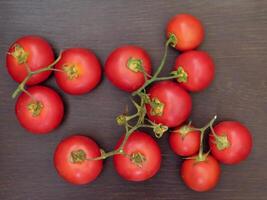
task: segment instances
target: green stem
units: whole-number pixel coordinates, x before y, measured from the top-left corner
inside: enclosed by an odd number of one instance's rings
[[[174,76],[164,77],[159,77],[154,80],[154,81],[158,81],[167,80],[174,79],[179,77],[179,75],[172,75]]]
[[[162,70],[164,65],[166,61],[168,50],[169,45],[175,41],[176,40],[174,36],[170,36],[168,40],[166,41],[164,51],[163,57],[160,64],[155,73],[151,78],[152,79],[147,80],[143,86],[141,87],[136,91],[132,93],[132,96],[134,96],[141,92],[143,90],[152,83],[154,82]]]
[[[146,105],[144,105],[144,101],[141,97],[140,107],[137,112],[139,117],[137,122],[135,126],[133,126],[129,131],[128,128],[128,124],[127,122],[125,126],[126,132],[126,133],[123,141],[119,148],[118,148],[120,152],[123,152],[123,149],[128,139],[133,132],[139,128],[140,128],[144,120],[145,114],[147,113],[143,113],[140,108],[142,108]]]
[[[212,126],[210,128],[213,135],[215,139],[218,139],[219,137],[215,132]]]
[[[119,148],[118,147],[119,152],[121,152],[122,154],[123,150],[123,149],[128,139],[132,133],[140,127],[138,124],[137,126],[135,126],[128,131],[127,130],[124,138]]]
[[[199,160],[202,160],[203,158],[203,148],[204,144],[203,146],[203,140],[205,131],[201,131],[200,140],[200,147],[198,155]]]
[[[117,150],[113,151],[112,151],[105,153],[102,155],[98,157],[92,158],[88,158],[85,160],[93,161],[102,160],[115,155],[118,154],[123,154],[121,153]]]
[[[28,73],[24,80],[21,82],[13,93],[12,96],[13,99],[17,97],[20,93],[26,91],[25,88],[25,86],[28,81],[32,76],[46,71],[51,71],[55,69],[52,69],[53,66],[58,63],[58,62],[61,58],[61,53],[60,53],[57,59],[52,63],[46,67],[35,71],[30,71],[29,67],[26,62],[25,64],[28,72]]]
[[[60,53],[56,60],[52,63],[51,64],[44,68],[38,69],[40,70],[32,71],[31,74],[33,75],[41,73],[47,71],[51,70],[52,67],[58,63],[61,58],[61,53]]]
[[[130,116],[128,116],[127,115],[126,120],[129,121],[139,116],[139,112],[138,112]]]
[[[140,127],[147,128],[152,128],[153,130],[154,126],[153,125],[149,125],[145,124]]]
[[[87,160],[100,160],[105,159],[109,157],[113,156],[117,154],[125,154],[124,150],[123,150],[126,143],[131,134],[139,128],[143,126],[144,119],[146,114],[146,112],[143,112],[141,108],[143,108],[145,107],[145,103],[143,98],[141,98],[140,106],[138,106],[136,107],[138,112],[130,117],[131,118],[135,118],[136,116],[140,116],[139,117],[136,124],[133,126],[131,126],[128,123],[128,118],[125,124],[125,132],[126,130],[125,136],[120,146],[115,150],[108,152],[104,152],[101,156],[90,159]],[[134,101],[133,102],[134,104]],[[130,127],[130,130],[129,128]]]
[[[125,125],[126,131],[126,133],[124,138],[120,146],[115,150],[108,152],[103,153],[101,156],[93,158],[89,158],[86,160],[102,160],[115,155],[120,154],[125,154],[124,150],[123,149],[128,139],[132,133],[140,127],[140,125],[136,124],[136,126],[132,127],[129,131],[128,128],[128,124]]]
[[[194,129],[200,131],[201,135],[200,133],[200,146],[197,160],[200,161],[201,161],[205,160],[205,156],[203,156],[203,145],[204,147],[203,141],[205,132],[208,128],[212,128],[213,124],[217,117],[216,115],[215,115],[212,120],[203,127],[201,128],[196,128]]]
[[[13,93],[12,96],[13,99],[17,97],[15,96],[18,96],[21,92],[25,90],[25,85],[27,81],[32,77],[28,75],[30,74],[28,74],[25,79],[21,82]]]

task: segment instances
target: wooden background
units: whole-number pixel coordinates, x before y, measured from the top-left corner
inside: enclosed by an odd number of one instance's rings
[[[0,7],[0,159],[0,200],[49,200],[128,199],[167,199],[214,200],[267,200],[267,155],[267,134],[266,130],[267,114],[267,15],[267,1],[261,0],[203,0],[199,1],[187,0],[142,0],[129,1],[117,0],[86,1],[80,0],[58,0],[4,1],[0,0]],[[103,77],[102,83],[91,93],[81,96],[72,96],[64,94],[57,87],[52,76],[45,84],[55,88],[63,97],[66,107],[66,114],[63,124],[51,134],[43,136],[38,136],[30,134],[19,125],[14,112],[15,100],[11,99],[10,95],[17,85],[8,75],[5,66],[5,54],[10,44],[19,37],[29,34],[37,34],[49,39],[56,51],[69,47],[84,47],[92,49],[99,57],[103,65],[109,53],[115,48],[123,44],[133,44],[143,46],[152,57],[154,66],[158,66],[162,53],[165,39],[164,32],[165,26],[170,17],[178,13],[191,13],[201,19],[205,25],[206,35],[205,41],[200,48],[207,51],[214,57],[216,65],[216,78],[211,87],[204,92],[193,95],[194,108],[191,117],[195,124],[200,126],[207,122],[214,114],[218,114],[219,120],[234,119],[245,123],[252,133],[254,140],[254,149],[248,160],[236,166],[222,166],[222,176],[217,188],[207,193],[196,193],[186,188],[181,181],[179,174],[181,159],[172,153],[167,143],[167,135],[158,141],[162,149],[163,161],[161,171],[153,178],[145,182],[137,183],[126,182],[116,174],[113,166],[112,159],[106,160],[103,172],[97,180],[91,184],[84,186],[73,186],[59,178],[53,166],[53,153],[56,146],[62,138],[75,133],[83,133],[92,137],[105,149],[112,149],[114,145],[122,133],[122,129],[115,124],[114,119],[129,101],[127,94],[115,88]],[[171,49],[166,67],[165,74],[170,70],[178,53]]]

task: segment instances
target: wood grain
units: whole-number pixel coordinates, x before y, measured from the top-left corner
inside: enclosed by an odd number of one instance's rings
[[[267,1],[261,0],[238,0],[228,1],[214,0],[188,1],[164,0],[142,0],[131,1],[115,0],[111,1],[107,0],[96,1],[70,0],[28,0],[11,0],[5,1],[1,0],[0,9],[0,129],[0,200],[46,200],[129,199],[175,199],[214,200],[266,200],[267,166],[266,148],[267,142],[266,132],[267,112],[267,67]],[[129,101],[127,94],[116,89],[103,77],[102,83],[92,92],[83,96],[72,96],[64,94],[58,89],[53,78],[44,83],[56,89],[62,95],[66,105],[67,112],[63,125],[51,134],[44,136],[36,136],[28,133],[20,127],[15,117],[14,108],[15,101],[11,100],[10,95],[16,86],[15,82],[9,77],[5,68],[5,54],[9,46],[16,38],[29,34],[36,34],[47,38],[53,45],[56,51],[69,47],[84,47],[92,49],[99,57],[103,65],[109,53],[115,48],[123,44],[135,44],[144,47],[152,56],[154,67],[158,65],[163,49],[165,25],[169,18],[178,13],[190,13],[200,18],[205,23],[206,37],[204,44],[199,48],[207,51],[214,57],[216,65],[216,79],[209,89],[201,93],[193,94],[194,109],[191,118],[197,125],[202,125],[217,113],[220,120],[231,119],[239,120],[247,125],[253,134],[254,142],[254,149],[248,160],[236,166],[222,166],[222,176],[218,187],[209,193],[195,193],[184,186],[179,176],[179,167],[182,161],[170,151],[167,142],[167,135],[158,141],[162,149],[163,161],[161,170],[155,177],[148,181],[141,183],[133,183],[122,180],[116,173],[113,166],[112,159],[107,160],[102,174],[93,184],[79,187],[68,184],[58,177],[53,166],[53,153],[56,146],[62,138],[75,133],[83,133],[94,138],[104,149],[112,149],[118,139],[122,133],[122,129],[115,124],[114,117],[120,113]],[[170,70],[178,53],[172,49],[168,58],[167,66],[164,73]]]

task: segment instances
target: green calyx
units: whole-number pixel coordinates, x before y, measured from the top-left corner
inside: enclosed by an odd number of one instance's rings
[[[41,102],[37,101],[38,102],[33,102],[28,105],[28,109],[31,113],[33,117],[35,117],[39,116],[43,108],[43,104]]]
[[[15,44],[14,49],[14,51],[10,54],[17,60],[18,64],[22,64],[26,63],[29,55],[29,53],[25,51],[21,45],[17,44]]]
[[[230,143],[228,139],[226,134],[221,135],[223,136],[216,136],[215,139],[215,144],[218,150],[223,150],[229,147],[230,145]]]
[[[127,116],[126,116],[122,114],[123,115],[120,115],[116,117],[116,121],[119,126],[125,125],[127,121]]]
[[[168,127],[164,125],[160,124],[155,124],[153,128],[153,132],[154,132],[156,137],[158,138],[162,137],[162,136],[168,129]]]
[[[74,64],[64,64],[63,66],[63,70],[67,75],[69,80],[71,80],[75,79],[79,77],[79,72],[77,68]]]
[[[207,153],[199,155],[194,158],[196,162],[196,163],[206,161],[207,158],[209,154],[209,152],[207,152]]]
[[[187,82],[188,76],[188,75],[180,65],[177,70],[172,72],[171,71],[171,75],[173,75],[177,77],[176,79],[179,83],[183,83]]]
[[[177,45],[177,41],[178,42],[176,37],[175,34],[171,33],[169,35],[169,42],[172,47],[175,47]]]
[[[183,137],[181,138],[185,138],[185,137],[191,130],[192,132],[192,128],[190,126],[186,125],[182,126],[178,129],[177,133],[178,131],[178,135],[179,134]]]
[[[141,92],[139,94],[140,97],[144,102],[146,104],[150,103],[150,99],[148,94]]]
[[[102,149],[100,149],[101,158],[102,156],[105,160],[106,156],[106,152]]]
[[[151,109],[150,114],[154,116],[162,116],[164,109],[164,104],[161,102],[160,101],[158,98],[153,98],[150,102]]]
[[[138,72],[143,72],[144,70],[143,66],[142,65],[142,61],[141,59],[129,58],[128,62],[127,63],[128,70],[129,69],[132,71],[137,73]]]
[[[72,151],[71,154],[71,162],[76,163],[81,163],[85,161],[86,159],[86,154],[83,150],[79,149],[79,150]]]
[[[143,164],[146,160],[145,156],[139,152],[135,153],[133,153],[130,155],[130,159],[132,163],[133,163],[139,167],[141,168],[143,165]]]

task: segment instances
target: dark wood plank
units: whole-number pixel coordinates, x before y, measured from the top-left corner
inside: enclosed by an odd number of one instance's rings
[[[68,0],[28,1],[2,0],[0,5],[0,66],[0,200],[24,200],[117,199],[199,199],[238,200],[267,199],[266,183],[267,179],[266,135],[267,71],[266,65],[267,61],[267,1],[236,0],[232,1],[211,0],[193,1],[160,0],[156,1],[150,0],[140,1],[106,0],[98,1]],[[163,163],[160,172],[151,180],[141,183],[130,183],[123,180],[117,175],[113,167],[112,159],[107,160],[102,174],[94,183],[86,186],[78,187],[66,183],[58,177],[54,169],[52,159],[54,150],[58,142],[66,136],[76,133],[83,133],[93,137],[104,149],[111,149],[123,132],[114,122],[114,117],[121,112],[125,104],[130,103],[127,94],[115,89],[104,77],[100,86],[91,93],[80,97],[66,95],[59,91],[63,96],[68,110],[63,125],[51,134],[46,136],[35,136],[28,133],[19,126],[14,113],[14,103],[9,96],[16,86],[7,73],[5,66],[5,54],[11,42],[22,35],[33,34],[41,35],[49,40],[53,45],[57,52],[61,49],[80,46],[92,49],[100,58],[103,63],[111,50],[122,44],[136,44],[142,46],[149,51],[155,66],[159,63],[163,48],[165,25],[169,18],[175,14],[187,12],[193,14],[202,20],[206,28],[206,39],[201,49],[208,51],[214,57],[216,64],[216,79],[211,87],[202,93],[193,94],[194,108],[191,118],[197,125],[201,125],[207,121],[217,112],[220,120],[229,119],[238,120],[246,124],[253,133],[254,141],[254,149],[249,159],[238,166],[222,166],[222,175],[220,183],[216,189],[210,192],[201,194],[190,191],[182,184],[179,174],[180,159],[172,154],[167,143],[167,135],[158,141],[162,149],[163,157]],[[169,71],[178,52],[171,50],[165,72]],[[45,84],[53,87],[58,90],[52,77]]]

